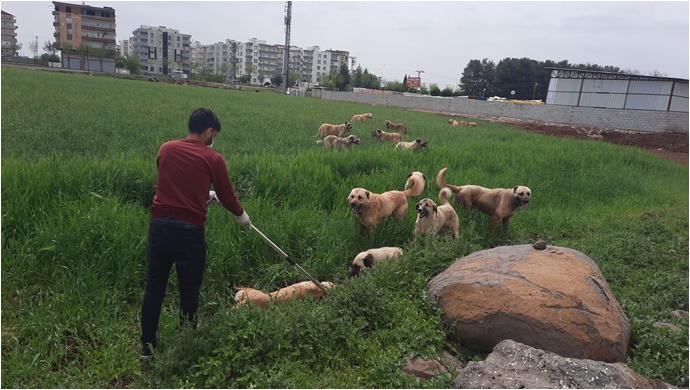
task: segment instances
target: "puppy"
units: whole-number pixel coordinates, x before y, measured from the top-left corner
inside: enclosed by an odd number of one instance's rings
[[[422,138],[418,138],[413,141],[409,142],[398,142],[395,147],[395,149],[400,149],[413,150],[417,151],[422,149],[422,148],[427,146],[427,141]]]
[[[352,127],[352,122],[346,122],[340,125],[329,124],[325,123],[320,126],[317,133],[317,136],[337,135],[338,137],[342,137],[346,132],[351,131]]]
[[[362,114],[354,115],[351,120],[352,123],[359,122],[365,123],[366,122],[374,116],[370,113],[365,113],[367,114]]]
[[[371,249],[359,253],[354,259],[351,264],[349,277],[353,277],[358,276],[363,269],[368,268],[372,268],[377,264],[383,262],[391,262],[398,259],[399,257],[403,255],[403,250],[398,247],[382,247],[380,248]]]
[[[270,294],[277,303],[305,296],[310,296],[314,298],[320,298],[325,295],[324,291],[319,288],[313,281],[302,281],[288,286]],[[330,282],[321,282],[322,286],[330,290],[336,286]]]
[[[459,219],[457,214],[453,207],[447,199],[451,194],[451,190],[447,187],[443,187],[439,194],[442,205],[438,207],[435,202],[429,198],[422,199],[416,206],[418,215],[415,224],[415,234],[422,237],[428,234],[434,235],[445,230],[450,231],[453,239],[458,239],[459,235]]]
[[[503,188],[490,189],[475,185],[468,185],[460,186],[445,184],[444,175],[447,168],[442,168],[437,175],[437,183],[440,188],[448,187],[452,192],[456,194],[453,200],[453,204],[460,204],[468,210],[476,208],[491,217],[491,225],[494,229],[502,220],[504,232],[508,229],[510,219],[516,214],[517,209],[521,207],[524,211],[531,199],[531,190],[525,186],[518,185],[511,189]]]
[[[371,136],[379,139],[385,141],[389,141],[402,142],[403,140],[403,135],[399,133],[391,133],[383,131],[379,129],[377,129],[371,132]]]
[[[405,134],[407,133],[407,129],[405,124],[401,123],[394,123],[389,120],[385,120],[385,125],[386,129],[393,130],[400,133]]]
[[[350,135],[346,137],[340,137],[333,135],[329,135],[324,138],[320,140],[317,140],[317,144],[323,144],[326,149],[330,149],[334,148],[340,150],[348,149],[351,145],[355,144],[360,145],[360,139],[354,135]]]
[[[412,174],[407,178],[413,185],[404,191],[394,190],[379,194],[371,192],[363,188],[356,188],[352,189],[348,197],[348,201],[350,205],[351,212],[356,215],[362,226],[366,228],[372,235],[380,221],[394,214],[401,221],[403,221],[407,212],[408,206],[407,198],[420,195],[424,187],[424,180],[423,175]]]

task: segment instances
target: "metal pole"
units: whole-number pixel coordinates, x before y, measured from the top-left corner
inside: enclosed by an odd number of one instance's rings
[[[284,89],[284,93],[286,93],[288,88],[289,58],[290,50],[290,40],[291,18],[291,8],[292,2],[288,1],[286,4],[285,29],[285,47],[284,51],[283,72],[284,82],[283,80]]]

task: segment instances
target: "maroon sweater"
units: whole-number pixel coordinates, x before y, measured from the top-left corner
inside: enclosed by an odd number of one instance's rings
[[[151,218],[174,218],[184,220],[198,225],[203,226],[206,219],[206,203],[212,183],[222,205],[236,216],[242,215],[244,210],[237,198],[228,174],[227,167],[224,159],[220,154],[199,141],[191,139],[181,139],[164,143],[159,150],[157,160],[158,176],[156,184],[156,191],[151,208]]]

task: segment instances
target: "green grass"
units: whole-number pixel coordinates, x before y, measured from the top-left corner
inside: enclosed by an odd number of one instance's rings
[[[688,387],[688,320],[673,320],[671,310],[688,310],[688,167],[669,162],[644,151],[597,142],[559,139],[523,132],[507,125],[485,122],[470,130],[449,127],[446,117],[397,109],[253,92],[192,87],[92,76],[2,68],[2,387],[146,387],[451,388],[453,379],[449,374],[426,383],[400,374],[403,357],[418,354],[431,358],[444,348],[466,363],[486,356],[457,345],[450,330],[443,328],[439,310],[425,296],[427,282],[459,257],[494,246],[531,243],[538,239],[579,250],[595,260],[633,324],[627,364],[640,373],[682,387]],[[267,309],[255,307],[233,308],[232,283],[272,291],[305,278],[253,232],[239,225],[225,209],[211,208],[207,222],[208,260],[202,291],[199,329],[179,329],[177,322],[177,282],[173,271],[159,326],[160,353],[151,365],[138,362],[139,313],[145,279],[145,250],[149,205],[155,191],[155,155],[162,142],[186,136],[187,115],[198,106],[211,107],[221,119],[222,130],[213,147],[225,156],[233,183],[254,224],[317,279],[343,285],[320,301],[293,301]],[[409,211],[405,221],[385,220],[373,236],[369,236],[350,213],[346,199],[353,186],[377,192],[403,188],[408,172],[422,171],[428,183],[421,197],[439,198],[434,176],[445,166],[447,183],[472,183],[490,187],[529,186],[534,194],[529,209],[512,218],[509,235],[490,230],[488,217],[478,212],[461,213],[461,239],[413,239],[415,212]],[[327,151],[316,145],[316,131],[321,123],[341,123],[363,112],[372,112],[375,118],[352,129],[363,143],[345,152]],[[380,246],[403,246],[403,260],[353,280],[347,279],[349,263],[358,252]],[[387,119],[408,124],[408,138],[424,137],[430,146],[420,153],[401,152],[369,135]],[[680,325],[679,333],[652,326],[656,320]]]

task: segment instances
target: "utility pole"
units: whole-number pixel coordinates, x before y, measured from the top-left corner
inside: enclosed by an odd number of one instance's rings
[[[425,71],[421,70],[416,70],[414,71],[418,73],[418,77],[421,77],[421,73],[425,73]]]
[[[538,82],[535,82],[533,92],[533,99],[531,100],[535,100],[536,90],[537,85],[538,87]]]
[[[291,9],[292,1],[287,1],[285,10],[286,14],[284,24],[285,22],[285,43],[283,67],[283,71],[284,83],[283,81],[284,88],[284,92],[287,92],[288,86],[289,61],[290,47],[291,16]]]

